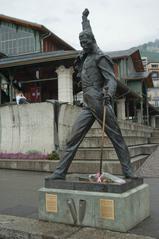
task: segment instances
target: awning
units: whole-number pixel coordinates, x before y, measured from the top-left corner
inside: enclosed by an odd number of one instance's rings
[[[129,73],[128,77],[125,77],[125,80],[129,80],[127,81],[132,80],[130,81],[135,80],[145,80],[146,84],[148,88],[152,88],[153,87],[153,83],[152,79],[151,74],[150,72],[135,72],[130,74]]]

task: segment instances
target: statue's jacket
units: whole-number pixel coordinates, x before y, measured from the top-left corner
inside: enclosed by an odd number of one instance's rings
[[[105,55],[98,47],[95,52],[91,54],[87,55],[87,56],[81,53],[78,57],[75,63],[75,68],[78,72],[78,77],[81,80],[82,84],[83,95],[84,101],[89,108],[89,105],[92,109],[92,104],[94,104],[96,100],[98,101],[102,101],[103,99],[103,87],[107,87],[108,89],[108,95],[112,98],[114,97],[116,90],[117,82],[115,78],[114,72],[113,63],[109,56]]]

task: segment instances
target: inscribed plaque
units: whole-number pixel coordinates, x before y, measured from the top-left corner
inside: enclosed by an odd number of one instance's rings
[[[45,197],[46,203],[46,211],[49,212],[57,213],[57,195],[56,194],[52,194],[46,193]]]
[[[100,216],[101,218],[114,220],[114,200],[100,199]]]

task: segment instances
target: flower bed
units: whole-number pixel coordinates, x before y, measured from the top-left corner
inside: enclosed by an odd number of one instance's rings
[[[48,158],[48,154],[36,153],[0,153],[0,159],[26,159],[30,160],[28,159],[35,160],[47,160]]]
[[[49,154],[46,154],[38,152],[34,152],[20,153],[21,152],[17,153],[6,153],[0,152],[0,160],[3,159],[15,159],[24,160],[22,159],[30,160],[28,159],[33,160],[59,160],[59,156],[57,152],[53,151]]]

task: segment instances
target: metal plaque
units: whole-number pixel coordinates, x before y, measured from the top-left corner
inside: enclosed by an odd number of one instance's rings
[[[114,220],[115,216],[114,218],[114,200],[102,199],[100,199],[100,217],[104,219],[107,219]]]
[[[46,206],[46,211],[48,212],[57,213],[57,195],[55,194],[51,194],[47,193],[45,194]]]

